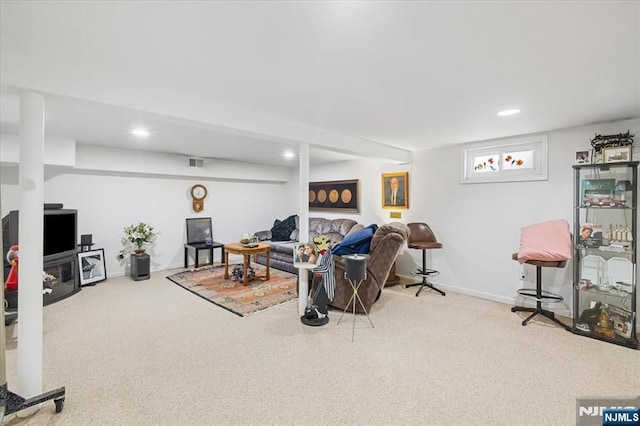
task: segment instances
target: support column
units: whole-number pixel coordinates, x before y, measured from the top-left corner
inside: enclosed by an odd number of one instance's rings
[[[20,119],[19,182],[20,191],[19,204],[19,241],[18,318],[17,324],[18,332],[17,359],[17,393],[23,397],[30,398],[42,393],[43,385],[43,305],[42,284],[43,248],[44,124],[44,96],[34,92],[22,92],[20,102]]]
[[[301,143],[299,151],[299,206],[298,210],[299,222],[299,236],[298,238],[300,242],[309,242],[309,211],[308,207],[309,191],[309,143]],[[304,268],[298,268],[299,280],[298,292],[299,302],[299,314],[303,315],[308,302],[309,289],[308,282],[308,270]]]
[[[6,371],[6,355],[5,353],[6,349],[5,344],[6,340],[4,323],[0,323],[0,387],[2,392],[7,391],[8,386],[7,382]],[[0,405],[0,419],[4,419],[5,415],[6,407],[6,402],[1,404]],[[4,285],[0,283],[0,293],[2,296],[2,300],[4,300]],[[2,227],[0,225],[0,241],[3,241]],[[2,198],[0,194],[0,212],[2,212],[1,203]],[[4,304],[2,310],[3,314],[2,318],[4,318],[5,309],[4,311]],[[1,256],[6,256],[3,252]]]
[[[309,228],[309,210],[308,206],[309,202],[309,144],[307,143],[300,144],[299,157],[299,207],[298,211],[299,219],[299,242],[308,242]]]

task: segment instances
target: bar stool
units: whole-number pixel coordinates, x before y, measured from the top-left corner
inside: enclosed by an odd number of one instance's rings
[[[422,277],[422,282],[405,285],[405,288],[416,286],[421,286],[414,296],[418,297],[421,291],[426,287],[430,288],[445,297],[446,293],[432,285],[428,280],[432,277],[439,275],[439,271],[427,268],[426,263],[426,250],[433,249],[438,249],[442,248],[442,243],[439,243],[430,227],[425,223],[409,223],[406,225],[410,228],[410,233],[408,243],[408,247],[412,249],[418,249],[422,250],[422,268],[418,268],[413,274]]]
[[[556,219],[529,225],[521,228],[520,233],[520,250],[512,255],[512,259],[522,264],[526,263],[536,267],[536,288],[522,288],[516,291],[521,296],[527,299],[536,301],[536,307],[513,306],[511,312],[532,312],[522,323],[524,327],[529,321],[539,314],[550,319],[570,332],[571,327],[556,319],[554,312],[542,308],[542,303],[557,303],[563,301],[562,296],[542,289],[542,268],[564,268],[572,255],[572,239],[569,223],[564,219]]]
[[[521,311],[533,313],[521,322],[524,327],[529,321],[539,314],[550,319],[567,330],[571,332],[571,327],[563,323],[556,318],[554,312],[542,308],[542,303],[555,303],[563,301],[562,296],[542,289],[542,267],[548,267],[563,268],[567,265],[567,260],[559,261],[549,261],[529,260],[524,263],[536,266],[536,288],[521,288],[516,292],[525,298],[536,301],[536,307],[515,306],[511,308],[512,313]],[[513,253],[512,259],[518,261],[518,253]]]

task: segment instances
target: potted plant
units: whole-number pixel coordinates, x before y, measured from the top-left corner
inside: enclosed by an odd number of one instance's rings
[[[151,225],[140,222],[141,223],[124,228],[124,236],[125,240],[134,245],[134,254],[144,254],[146,250],[145,245],[154,241],[157,234]]]
[[[140,222],[141,223],[124,228],[124,239],[132,245],[134,249],[131,255],[131,275],[134,280],[144,280],[150,278],[150,256],[145,253],[145,247],[154,241],[157,234],[152,226],[148,224]]]

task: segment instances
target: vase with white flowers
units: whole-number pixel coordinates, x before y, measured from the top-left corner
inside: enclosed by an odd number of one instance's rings
[[[145,254],[146,246],[156,240],[155,239],[157,234],[152,225],[141,222],[124,228],[124,239],[133,245],[135,254]]]

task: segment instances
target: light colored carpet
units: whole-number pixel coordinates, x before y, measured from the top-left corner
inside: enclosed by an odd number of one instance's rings
[[[296,303],[286,303],[243,319],[185,291],[164,277],[180,270],[152,274],[151,280],[135,282],[128,277],[111,278],[44,309],[44,391],[66,385],[65,409],[57,415],[52,401],[27,420],[9,416],[5,424],[54,425],[252,425],[337,424],[386,425],[406,424],[425,425],[575,425],[576,396],[630,397],[640,394],[640,352],[576,335],[538,319],[521,327],[522,316],[510,312],[510,306],[448,292],[446,298],[428,291],[414,298],[415,289],[389,288],[370,312],[375,328],[359,317],[353,343],[350,317],[336,327],[339,312],[331,311],[329,325],[309,328],[300,323]],[[7,372],[10,391],[15,380],[16,327],[7,327]]]

